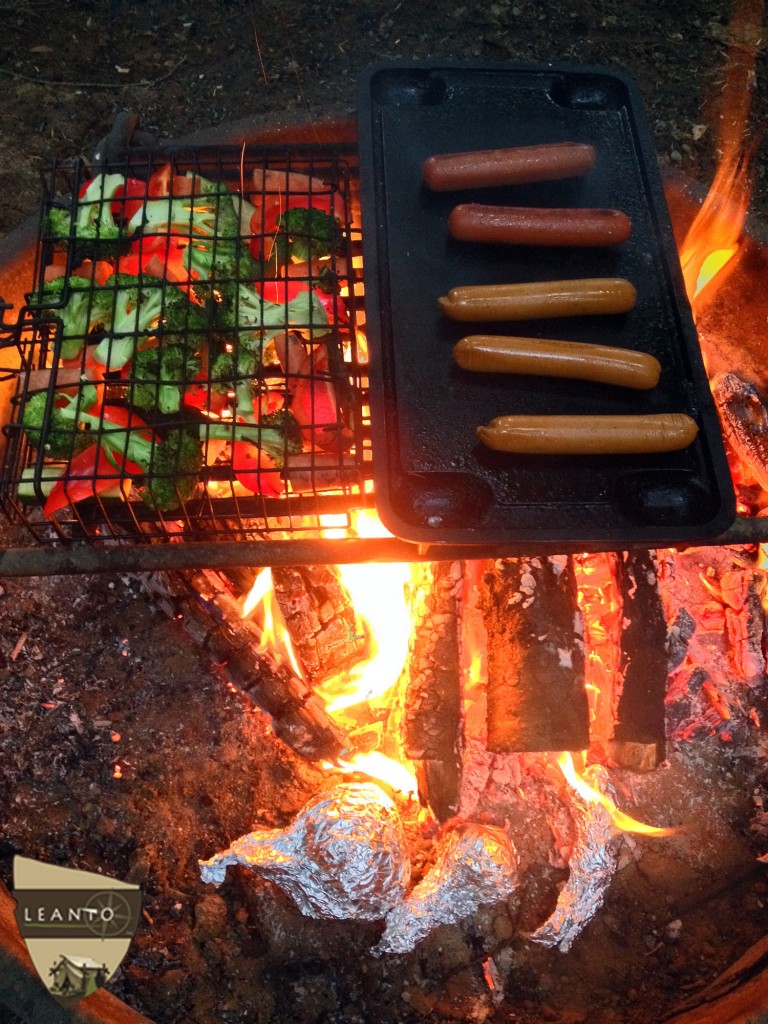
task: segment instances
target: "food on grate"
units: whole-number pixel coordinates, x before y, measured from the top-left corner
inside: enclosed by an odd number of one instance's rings
[[[612,209],[571,209],[499,206],[478,204],[460,204],[452,210],[448,220],[449,231],[454,239],[475,242],[514,245],[589,247],[613,246],[625,242],[631,234],[631,221],[623,211]]]
[[[431,156],[424,162],[423,179],[426,186],[435,191],[446,191],[472,188],[523,184],[582,176],[595,165],[595,150],[591,145],[571,142],[558,143],[474,151]]]
[[[496,417],[488,425],[477,428],[477,436],[486,446],[496,451],[525,454],[564,454],[571,455],[652,453],[673,451],[685,448],[692,443],[699,431],[696,422],[685,413],[618,415],[514,415]]]
[[[144,180],[117,175],[98,175],[85,183],[69,209],[49,210],[44,238],[54,249],[33,305],[42,311],[41,322],[60,321],[45,382],[37,383],[31,372],[20,402],[19,423],[31,447],[50,460],[21,470],[21,498],[45,500],[44,513],[50,518],[64,507],[95,496],[128,499],[132,488],[156,512],[178,511],[201,490],[205,466],[215,479],[229,482],[229,494],[279,497],[290,492],[290,475],[282,472],[287,455],[312,454],[319,446],[340,458],[346,439],[338,424],[341,413],[328,363],[332,324],[348,324],[332,259],[346,241],[336,211],[344,205],[334,189],[307,175],[288,175],[301,188],[298,197],[284,196],[285,174],[274,172],[283,184],[273,216],[267,254],[264,235],[252,240],[247,233],[256,209],[246,196],[193,172],[175,173],[169,164]],[[302,357],[283,370],[277,351],[289,336]]]
[[[452,319],[462,321],[492,321],[555,318],[571,316],[620,314],[628,312],[635,306],[636,290],[629,281],[619,278],[584,278],[572,280],[490,285],[462,286],[452,288],[447,295],[438,299],[439,308]]]
[[[454,348],[454,359],[461,368],[474,372],[527,374],[587,380],[645,390],[655,387],[659,380],[661,369],[658,360],[646,353],[602,345],[550,339],[488,335],[471,335],[460,340]]]

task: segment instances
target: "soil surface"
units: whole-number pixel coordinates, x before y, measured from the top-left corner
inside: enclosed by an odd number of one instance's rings
[[[635,80],[644,99],[659,158],[707,184],[712,177],[717,145],[718,101],[726,75],[724,54],[730,42],[759,38],[759,29],[743,22],[729,29],[729,5],[712,0],[640,0],[631,4],[597,0],[577,6],[552,0],[497,0],[493,3],[340,1],[330,7],[309,0],[211,3],[190,0],[169,4],[51,0],[20,0],[3,6],[3,30],[0,51],[0,237],[22,222],[39,201],[39,175],[55,159],[92,155],[120,109],[137,111],[145,128],[169,139],[245,118],[268,124],[283,120],[305,122],[356,109],[356,79],[363,69],[378,62],[439,59],[597,64],[624,71]],[[757,136],[755,209],[768,212],[767,152],[765,141]],[[760,55],[752,124],[764,126],[768,112],[765,52]],[[741,6],[760,25],[761,0],[749,0]]]
[[[323,775],[274,739],[267,719],[224,684],[179,624],[149,600],[135,577],[103,575],[0,580],[0,877],[9,886],[14,853],[132,880],[143,887],[145,913],[130,954],[109,988],[159,1024],[215,1024],[245,1020],[262,1024],[341,1024],[467,1020],[575,1024],[655,1024],[714,977],[763,934],[767,882],[755,858],[766,840],[749,829],[757,800],[754,744],[743,759],[717,738],[701,741],[696,763],[713,808],[711,823],[680,848],[667,840],[629,843],[605,909],[570,955],[534,949],[516,937],[551,900],[565,872],[549,863],[527,875],[528,915],[512,900],[465,929],[444,927],[417,956],[380,960],[368,955],[379,927],[306,921],[278,892],[237,874],[218,894],[199,883],[196,863],[255,825],[287,825],[307,798],[328,784]],[[728,10],[715,0],[596,0],[578,7],[553,0],[498,0],[492,3],[339,2],[335,4],[183,0],[173,4],[21,0],[4,6],[0,64],[0,238],[36,212],[41,178],[53,159],[92,155],[120,110],[136,111],[144,129],[167,139],[251,117],[257,125],[313,121],[356,110],[356,76],[380,61],[441,58],[607,65],[633,76],[643,96],[659,159],[707,186],[716,166],[718,110],[729,40]],[[687,762],[674,759],[651,798],[644,783],[628,781],[625,793],[649,819],[660,804],[682,820],[689,782]],[[753,212],[768,217],[768,151],[755,135]],[[751,122],[768,123],[767,67],[762,52]],[[508,998],[496,1005],[480,965],[495,955]],[[24,541],[5,530],[3,546]]]

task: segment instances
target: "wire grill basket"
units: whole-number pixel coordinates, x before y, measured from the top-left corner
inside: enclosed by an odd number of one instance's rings
[[[26,526],[39,544],[88,539],[101,545],[193,539],[221,542],[317,535],[326,525],[349,530],[351,511],[372,504],[368,400],[357,173],[354,152],[344,146],[177,150],[172,156],[133,151],[124,165],[90,170],[80,162],[54,165],[45,184],[34,282],[17,324],[3,340],[0,371],[14,380],[0,474],[0,503],[8,520]]]

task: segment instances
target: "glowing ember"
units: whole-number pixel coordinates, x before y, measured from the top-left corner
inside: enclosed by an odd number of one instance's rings
[[[598,803],[604,808],[617,828],[623,831],[633,832],[651,836],[669,836],[677,831],[673,828],[661,828],[644,824],[634,819],[618,809],[616,805],[609,797],[593,788],[586,781],[576,770],[571,754],[567,751],[558,755],[557,762],[567,782],[582,798],[586,803]]]

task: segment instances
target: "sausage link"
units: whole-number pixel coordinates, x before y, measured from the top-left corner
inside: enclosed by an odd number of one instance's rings
[[[560,454],[575,455],[652,453],[679,450],[691,444],[698,433],[698,426],[692,418],[682,413],[637,415],[525,415],[496,417],[488,425],[477,428],[477,437],[488,447],[496,451],[526,454]]]
[[[595,165],[595,150],[591,145],[571,142],[474,151],[432,156],[425,161],[423,169],[424,184],[433,191],[446,191],[470,188],[522,184],[583,176]]]
[[[599,247],[619,245],[629,238],[631,231],[630,218],[622,211],[611,209],[564,209],[496,206],[479,204],[460,204],[453,209],[448,220],[449,233],[456,239],[473,242],[514,245]]]
[[[454,360],[462,368],[470,371],[492,373],[513,373],[585,380],[645,390],[655,387],[659,380],[661,369],[659,362],[651,355],[637,351],[602,345],[549,339],[484,335],[471,335],[460,340],[454,348]]]
[[[636,290],[628,280],[617,278],[586,278],[574,280],[456,287],[450,290],[447,296],[438,298],[439,308],[452,319],[460,321],[493,321],[534,319],[571,316],[617,314],[629,312],[636,303]]]

